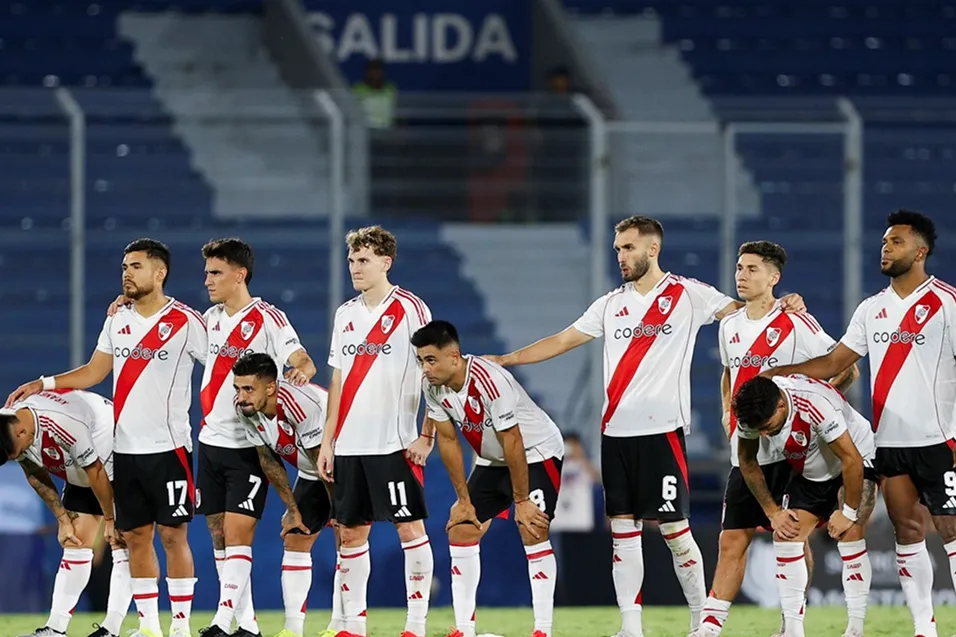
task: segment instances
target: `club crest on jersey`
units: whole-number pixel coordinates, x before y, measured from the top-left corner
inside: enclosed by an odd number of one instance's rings
[[[158,335],[161,341],[164,341],[168,339],[172,331],[173,325],[170,323],[160,322],[158,326]]]
[[[48,456],[55,461],[61,460],[61,455],[58,449],[52,446],[47,447],[43,448],[43,452]]]
[[[775,346],[781,334],[781,329],[773,327],[768,327],[766,331],[766,340],[769,346]]]
[[[799,431],[792,431],[791,437],[797,445],[802,447],[807,445],[808,441],[806,436],[803,432]]]
[[[468,400],[469,405],[476,416],[480,416],[481,412],[481,404],[479,400],[473,396],[469,396],[467,400]]]
[[[279,428],[286,434],[291,436],[294,432],[292,427],[288,423],[281,419],[277,419]]]
[[[926,305],[916,305],[914,317],[917,323],[918,324],[922,324],[926,319],[928,315],[930,307]]]
[[[244,340],[248,340],[252,336],[255,326],[255,324],[251,321],[243,321],[240,326],[240,332],[241,336]]]
[[[657,302],[658,308],[661,313],[666,315],[670,311],[672,304],[672,296],[663,296],[657,298]]]
[[[381,326],[383,333],[388,334],[391,330],[393,326],[395,317],[389,314],[390,315],[384,315],[381,320]]]

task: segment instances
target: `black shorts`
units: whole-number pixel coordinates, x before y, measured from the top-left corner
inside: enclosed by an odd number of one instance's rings
[[[507,466],[487,466],[477,465],[468,479],[468,491],[478,519],[482,523],[497,516],[507,517],[507,513],[514,500],[510,472]],[[561,459],[552,458],[542,461],[528,464],[529,492],[529,499],[553,520],[559,491],[562,462]]]
[[[689,482],[683,429],[676,431],[645,436],[621,437],[602,436],[602,450],[601,457],[606,513],[609,517],[630,515],[635,518],[670,522],[688,518],[690,513]]]
[[[88,487],[82,487],[67,483],[62,490],[61,500],[63,507],[68,511],[96,516],[102,516],[103,512],[99,502],[92,489]]]
[[[727,530],[742,529],[773,528],[762,508],[747,485],[739,468],[732,467],[725,486],[721,528]],[[765,465],[761,467],[769,491],[777,505],[781,503],[791,478],[792,467],[786,460]]]
[[[919,493],[920,502],[926,506],[932,515],[956,515],[956,473],[952,449],[946,442],[924,447],[898,448],[886,447],[876,449],[876,467],[880,475],[889,478],[904,475],[909,477]]]
[[[838,507],[840,490],[843,486],[842,476],[828,481],[820,482],[810,481],[800,474],[794,472],[787,488],[783,504],[784,508],[807,511],[821,520],[827,520]],[[864,460],[864,481],[877,482],[878,478],[877,472],[870,461]]]
[[[309,480],[298,477],[293,488],[293,495],[300,512],[303,523],[309,529],[312,534],[317,533],[326,526],[330,518],[331,503],[326,485],[322,480]],[[290,532],[301,534],[301,531],[294,530]]]
[[[399,451],[386,455],[350,456],[334,456],[334,473],[333,508],[336,521],[348,528],[376,521],[407,522],[426,519],[428,515],[424,492],[422,468],[411,464],[404,455],[404,451]]]
[[[200,442],[198,451],[197,492],[197,514],[210,515],[228,512],[241,514],[260,519],[266,503],[268,483],[259,461],[258,452],[255,447],[235,449],[212,446]]]
[[[193,478],[192,453],[182,448],[172,451],[148,454],[130,454],[114,453],[114,496],[116,512],[115,527],[121,531],[127,531],[155,523],[165,526],[177,526],[192,520],[195,506],[195,487]]]

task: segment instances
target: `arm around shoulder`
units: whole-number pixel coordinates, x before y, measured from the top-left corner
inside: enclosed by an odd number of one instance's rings
[[[570,326],[564,330],[504,356],[500,359],[503,366],[531,364],[545,361],[565,353],[570,350],[593,340],[595,337],[580,331],[575,326]]]
[[[839,375],[853,365],[860,359],[860,355],[839,341],[830,352],[825,355],[814,358],[798,364],[782,366],[768,370],[760,375],[769,377],[794,374],[801,374],[809,377],[827,381]]]

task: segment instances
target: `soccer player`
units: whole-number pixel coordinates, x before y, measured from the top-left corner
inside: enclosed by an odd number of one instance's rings
[[[73,391],[69,392],[42,392],[0,412],[0,466],[8,460],[17,460],[30,484],[56,517],[58,524],[58,538],[64,552],[55,580],[50,615],[46,624],[26,637],[56,637],[65,635],[75,607],[90,578],[95,542],[100,529],[112,548],[113,565],[106,619],[89,637],[117,637],[131,601],[128,553],[121,537],[115,532],[112,480],[113,417],[112,402],[90,392]],[[65,482],[61,500],[51,476],[55,476]]]
[[[352,283],[359,295],[336,309],[328,363],[333,369],[318,468],[323,479],[334,483],[333,508],[340,531],[342,568],[341,578],[346,619],[343,637],[366,635],[366,597],[370,566],[368,539],[371,521],[393,521],[404,550],[408,615],[402,637],[424,637],[434,565],[433,556],[423,521],[427,516],[422,467],[434,443],[433,429],[427,419],[419,436],[416,420],[421,397],[420,373],[410,336],[431,320],[431,312],[420,298],[389,282],[388,274],[396,256],[396,239],[390,232],[376,225],[348,233],[346,239]]]
[[[204,362],[207,350],[206,327],[197,311],[165,295],[164,290],[170,267],[169,247],[152,239],[139,239],[126,246],[122,266],[123,295],[134,301],[106,319],[90,362],[69,372],[32,381],[21,386],[8,399],[8,404],[48,389],[86,389],[103,381],[113,371],[114,435],[114,489],[116,525],[128,545],[132,591],[140,619],[140,628],[132,637],[162,637],[158,611],[158,562],[153,543],[156,526],[166,555],[168,591],[173,615],[169,637],[189,637],[189,620],[195,583],[192,554],[187,539],[187,525],[194,515],[195,495],[192,466],[192,439],[188,413],[194,361]]]
[[[926,273],[926,262],[935,247],[936,233],[932,219],[916,211],[900,210],[890,214],[882,241],[881,272],[890,278],[890,286],[860,303],[840,343],[829,354],[795,365],[785,365],[763,373],[767,375],[803,374],[818,379],[831,378],[869,353],[877,470],[883,478],[883,497],[895,531],[898,569],[902,589],[913,619],[916,636],[937,637],[932,602],[933,569],[920,519],[918,501],[928,507],[950,560],[950,574],[956,578],[956,478],[953,449],[955,433],[952,418],[956,389],[956,349],[953,335],[956,328],[956,288]]]
[[[701,282],[664,272],[657,263],[663,241],[663,228],[659,221],[636,215],[616,224],[614,241],[624,285],[596,300],[578,320],[565,330],[504,356],[491,358],[505,366],[535,363],[547,360],[599,337],[604,337],[604,372],[606,395],[602,419],[602,470],[607,515],[611,518],[614,582],[622,618],[620,637],[642,637],[643,519],[659,519],[661,532],[673,555],[675,571],[691,610],[691,630],[697,628],[706,593],[701,553],[691,533],[689,523],[689,482],[683,430],[690,425],[690,365],[698,329],[744,305]],[[790,294],[781,301],[788,310],[805,310],[800,297]]]
[[[558,498],[564,443],[559,429],[508,371],[483,358],[461,354],[457,329],[447,321],[433,321],[416,332],[411,339],[424,372],[423,387],[428,417],[437,431],[439,451],[459,499],[452,507],[447,525],[451,556],[452,590],[456,627],[447,637],[475,637],[476,595],[480,577],[479,543],[494,518],[515,505],[515,519],[526,552],[534,616],[533,637],[550,637],[552,633],[554,596],[557,567],[548,532]],[[462,452],[455,427],[459,427],[478,458],[467,483]]]
[[[743,243],[739,249],[735,277],[738,296],[746,302],[745,307],[730,313],[721,320],[719,330],[719,350],[724,369],[721,380],[724,431],[730,440],[732,466],[725,488],[723,517],[718,561],[710,594],[705,603],[700,627],[694,637],[710,637],[719,635],[728,615],[731,604],[740,589],[744,577],[748,549],[757,529],[775,527],[745,483],[738,466],[736,417],[731,408],[732,395],[746,382],[763,370],[776,365],[802,361],[828,352],[836,343],[810,314],[784,312],[774,293],[787,261],[787,254],[783,247],[766,240]],[[757,458],[774,501],[779,506],[792,470],[784,458],[763,439]],[[844,391],[858,375],[857,368],[852,366],[830,381]],[[776,506],[774,516],[786,516],[787,512]],[[812,568],[808,542],[806,552],[810,572]]]
[[[287,507],[287,514],[283,517],[281,534],[285,550],[282,562],[281,581],[285,611],[285,628],[276,637],[301,637],[304,631],[305,607],[312,580],[311,549],[320,531],[329,520],[330,500],[326,485],[319,478],[316,465],[323,429],[327,400],[326,390],[314,385],[297,386],[281,379],[274,358],[264,353],[245,354],[232,367],[236,413],[244,434],[254,447],[264,475],[276,490]],[[240,583],[247,580],[252,562],[238,558],[247,573],[234,586],[225,589],[231,596],[220,602],[219,613],[243,596]],[[290,487],[288,476],[279,458],[283,458],[299,472],[294,487]],[[230,634],[215,620],[203,637],[220,637]],[[323,635],[334,635],[336,630],[332,626]],[[334,592],[333,604],[341,595]],[[333,605],[333,614],[342,610]]]
[[[203,246],[202,255],[205,260],[206,287],[213,306],[205,314],[209,347],[204,372],[200,397],[203,417],[199,438],[198,463],[198,487],[201,497],[198,512],[204,515],[213,541],[216,563],[220,576],[220,603],[214,622],[228,635],[234,618],[238,625],[237,637],[255,637],[259,632],[252,601],[251,570],[252,540],[266,501],[267,487],[256,449],[239,422],[233,400],[232,366],[246,351],[268,354],[280,370],[289,365],[285,378],[295,385],[305,385],[314,375],[317,369],[284,312],[250,294],[248,286],[253,277],[254,255],[251,247],[240,239],[228,238],[210,242]],[[226,600],[232,601],[236,590],[245,591],[240,599],[227,606]]]
[[[733,407],[739,423],[739,466],[746,483],[769,517],[775,512],[780,512],[774,535],[774,547],[777,560],[777,583],[783,612],[786,620],[785,637],[804,637],[805,593],[810,576],[805,560],[805,543],[819,522],[827,522],[830,537],[838,540],[843,563],[842,576],[850,623],[843,637],[862,637],[867,598],[871,582],[869,561],[860,559],[866,555],[864,529],[874,506],[878,478],[872,464],[876,446],[869,422],[851,407],[833,385],[802,376],[767,378],[757,376],[744,383],[734,398]],[[784,491],[785,506],[783,510],[775,503],[757,459],[763,441],[785,457],[794,472]]]

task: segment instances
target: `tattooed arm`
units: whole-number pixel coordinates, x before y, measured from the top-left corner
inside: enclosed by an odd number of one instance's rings
[[[64,508],[55,485],[47,470],[43,467],[35,464],[31,460],[23,459],[19,463],[25,474],[30,485],[41,498],[59,521],[66,519],[72,521],[77,517],[77,513],[69,512]]]
[[[297,511],[297,505],[295,501],[286,470],[268,447],[260,445],[256,447],[259,457],[260,464],[266,477],[276,490],[289,511]]]

